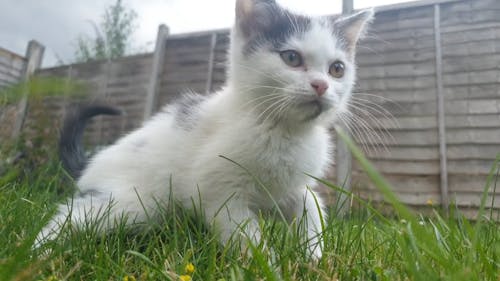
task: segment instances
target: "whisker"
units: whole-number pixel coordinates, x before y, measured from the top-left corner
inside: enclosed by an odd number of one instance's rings
[[[283,98],[279,99],[268,106],[267,105],[266,109],[259,114],[256,119],[258,120],[262,119],[260,118],[267,115],[265,115],[270,109],[271,111],[271,113],[274,109],[274,107],[275,105],[280,103],[284,101],[283,100],[287,98],[286,96],[282,96],[282,97]],[[264,118],[267,119],[267,118],[268,117]]]
[[[348,103],[350,106],[354,108],[354,111],[359,111],[365,116],[372,122],[374,122],[378,129],[381,130],[385,131],[386,133],[390,135],[389,129],[388,129],[386,125],[381,122],[380,119],[368,110],[363,109],[361,106],[366,106],[366,105],[358,103],[354,101],[352,101]],[[399,125],[396,120],[393,116],[388,116],[377,111],[377,110],[373,109],[375,113],[378,113],[387,119],[388,119],[393,123],[388,125],[394,125],[395,127],[399,127]],[[371,106],[366,108],[371,109]]]
[[[356,142],[361,143],[365,152],[370,153],[374,151],[374,150],[378,150],[378,148],[372,145],[369,139],[376,139],[365,126],[358,119],[355,115],[346,115],[346,117],[351,125],[354,131],[356,131],[359,138]]]
[[[361,118],[361,116],[357,116],[354,112],[350,112],[351,118],[355,123],[358,126],[372,139],[379,142],[373,147],[379,152],[378,147],[382,147],[385,152],[389,152],[387,147],[387,143],[396,143],[392,135],[389,131],[385,130],[378,130],[374,129],[372,125],[365,120],[374,120],[375,117],[369,118]]]
[[[369,105],[373,108],[376,108],[381,112],[385,113],[386,115],[393,116],[393,115],[391,112],[381,105],[373,101],[367,99],[363,99],[358,97],[352,97],[351,100],[353,100],[361,102],[364,104]],[[400,109],[402,109],[401,107]]]
[[[395,143],[393,136],[388,130],[388,126],[391,126],[395,128],[400,128],[398,121],[392,113],[381,105],[371,100],[364,99],[356,97],[352,97],[350,103],[354,105],[359,109],[364,108],[367,110],[363,110],[364,115],[370,120],[375,121],[375,123],[391,137],[391,138]],[[390,102],[398,106],[400,105],[387,98],[371,94],[366,94],[360,93],[366,96],[378,98]],[[379,119],[381,118],[374,115],[379,115],[389,122],[385,124]]]
[[[383,112],[389,116],[394,117],[392,113],[383,106],[378,103],[371,100],[361,98],[354,96],[350,98],[353,100],[356,100],[373,106],[374,107],[378,108],[379,110]],[[398,103],[391,100],[392,99],[381,98],[381,99],[394,105],[400,110],[403,110],[402,106]],[[378,96],[372,95],[365,95],[368,96],[372,97],[376,97]]]
[[[369,127],[367,127],[363,123],[359,121],[359,117],[358,116],[349,114],[347,117],[350,122],[351,123],[353,128],[357,131],[360,138],[358,141],[360,141],[363,146],[363,148],[367,154],[371,155],[380,153],[379,152],[379,145],[370,141],[370,139],[375,140],[377,139],[373,134]]]
[[[278,113],[276,118],[277,120],[281,119],[281,118],[287,111],[290,107],[289,105],[293,104],[294,98],[292,97],[285,101],[281,107],[282,107]]]
[[[281,107],[283,107],[283,105],[287,103],[288,99],[289,98],[285,98],[281,100],[280,99],[280,104],[277,106],[273,107],[273,109],[267,114],[265,118],[262,122],[262,123],[266,123],[268,119],[275,120],[277,120],[278,119],[273,117],[276,116],[277,118],[277,113],[279,112]]]
[[[375,41],[381,42],[388,45],[392,45],[392,42],[389,41],[384,39],[376,34],[375,34],[371,33],[373,34],[368,34],[363,38],[370,39],[371,39]]]
[[[390,98],[379,95],[369,93],[361,92],[355,92],[354,94],[353,92],[353,97],[355,97],[359,95],[367,96],[382,100],[389,102],[395,105],[399,105],[398,102]]]
[[[282,94],[280,93],[272,93],[270,94],[264,95],[251,99],[244,103],[243,103],[241,107],[244,108],[249,105],[250,105],[255,102],[259,101],[263,99],[266,99],[278,96],[282,96]]]
[[[376,126],[379,131],[383,131],[383,133],[387,135],[392,143],[396,142],[394,138],[390,132],[388,126],[392,126],[399,129],[399,125],[393,115],[387,115],[381,112],[366,105],[352,100],[349,104],[353,109],[354,114],[357,111],[361,113],[365,116],[368,121],[375,123],[372,125]],[[385,118],[389,120],[390,124],[383,124],[379,117],[375,116],[372,112],[369,111],[370,109],[379,114]],[[364,106],[368,109],[364,109],[360,106]]]
[[[386,151],[384,152],[389,152],[386,145],[387,140],[385,139],[384,134],[380,134],[378,131],[373,129],[371,125],[364,120],[364,118],[360,118],[360,117],[355,115],[351,115],[351,119],[355,122],[356,125],[359,125],[359,128],[365,133],[368,138],[369,139],[366,140],[371,139],[376,142],[374,146],[374,144],[369,142],[370,144],[373,148],[377,154],[383,152],[379,150],[379,147],[383,147],[381,148]]]
[[[283,96],[282,95],[278,95],[264,100],[260,102],[259,103],[254,105],[253,107],[249,109],[249,112],[253,112],[256,113],[257,109],[263,105],[267,103],[274,102],[283,98]]]
[[[279,110],[289,99],[288,97],[282,97],[284,98],[279,101],[279,105],[276,106],[277,103],[278,105],[278,102],[273,105],[271,110],[262,121],[262,123],[266,123],[270,118],[273,119],[275,118],[271,118],[276,115]]]
[[[357,141],[361,145],[363,150],[366,152],[370,149],[368,147],[366,144],[367,142],[364,137],[355,126],[353,126],[352,127],[350,118],[347,114],[347,113],[343,113],[338,115],[338,117]]]
[[[357,101],[367,107],[371,108],[371,110],[383,116],[388,119],[389,119],[394,123],[392,123],[395,127],[399,127],[399,124],[393,113],[379,103],[372,100],[361,98],[354,96],[353,95],[352,100]],[[368,97],[372,97],[377,98],[385,102],[387,102],[395,106],[401,111],[403,111],[403,107],[398,103],[394,101],[391,99],[370,94],[360,94]]]

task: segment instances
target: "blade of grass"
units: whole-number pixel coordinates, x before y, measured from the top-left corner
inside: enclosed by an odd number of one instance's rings
[[[353,142],[348,136],[340,127],[336,126],[335,128],[339,137],[344,141],[355,158],[384,197],[395,209],[400,217],[409,221],[416,222],[416,217],[411,213],[409,209],[402,204],[398,199],[392,190],[391,186],[374,167],[364,155],[361,151]]]

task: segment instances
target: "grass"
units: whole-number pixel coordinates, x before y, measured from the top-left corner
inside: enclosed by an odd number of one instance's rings
[[[452,209],[451,219],[442,218],[437,210],[432,217],[425,217],[414,214],[397,201],[388,184],[352,143],[347,141],[354,156],[394,209],[393,217],[385,217],[368,203],[360,200],[362,208],[345,218],[338,216],[334,206],[331,210],[324,232],[325,249],[323,258],[317,262],[309,260],[298,233],[289,230],[283,223],[272,221],[261,221],[264,239],[275,250],[271,253],[261,245],[250,246],[251,255],[242,255],[237,245],[219,245],[214,234],[190,214],[182,209],[171,207],[163,212],[160,222],[152,222],[149,227],[126,228],[122,222],[118,222],[115,231],[105,235],[96,234],[95,225],[91,224],[85,231],[75,232],[68,228],[64,230],[69,238],[48,244],[45,253],[33,252],[30,247],[37,233],[54,211],[55,204],[71,191],[62,187],[70,185],[54,160],[16,179],[8,178],[10,170],[0,180],[0,280],[219,280],[499,280],[500,252],[500,231],[497,223],[489,219],[483,202],[480,215],[473,221],[468,220]],[[493,164],[484,195],[496,186],[500,159],[500,154]],[[324,182],[328,187],[339,189],[330,183]]]
[[[82,94],[86,89],[85,85],[76,81],[55,77],[32,77],[29,81],[21,82],[9,87],[0,89],[0,106],[3,106],[17,102],[25,95],[32,101],[38,101],[46,97],[70,95],[74,97],[82,96]]]

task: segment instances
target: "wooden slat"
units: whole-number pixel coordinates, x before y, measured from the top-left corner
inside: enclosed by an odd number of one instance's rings
[[[21,79],[26,60],[22,57],[9,51],[0,48],[0,90],[3,88],[16,83],[20,81]]]
[[[435,73],[435,66],[426,62],[417,63],[416,61],[411,63],[398,64],[390,65],[384,65],[382,68],[380,65],[370,66],[363,66],[358,73],[358,79],[362,80],[366,79],[375,78],[389,78],[408,77],[410,72],[412,76],[426,76],[431,75]]]
[[[486,178],[488,175],[493,164],[493,159],[489,160],[480,160],[469,159],[465,160],[449,160],[449,171],[450,173],[466,175],[481,175]]]
[[[415,193],[432,193],[434,194],[439,192],[439,175],[415,175],[410,177],[406,175],[397,175],[385,173],[384,176],[387,181],[391,186],[394,192]],[[377,187],[372,184],[366,175],[357,173],[355,173],[356,182],[354,183],[355,191],[361,191],[363,190],[373,192],[377,191]]]
[[[484,191],[486,187],[486,177],[483,175],[476,175],[466,174],[468,175],[451,173],[449,178],[450,182],[450,194],[454,194],[457,196],[462,193],[475,193],[479,198]],[[498,190],[494,191],[494,186],[491,186],[491,190],[488,190],[488,194],[498,193]]]
[[[396,64],[400,64],[407,63],[409,64],[414,63],[429,62],[433,60],[434,56],[434,52],[432,48],[425,48],[414,50],[395,50],[391,52],[377,52],[369,50],[370,46],[369,44],[366,44],[366,48],[365,54],[358,54],[357,58],[357,62],[360,67],[369,66],[378,66],[378,67]]]
[[[419,147],[415,147],[407,146],[403,147],[393,146],[389,146],[387,150],[381,147],[377,151],[373,149],[367,152],[366,155],[368,157],[372,160],[376,160],[413,161],[418,161],[422,160],[426,161],[430,160],[435,161],[439,160],[438,151],[437,146]]]
[[[358,85],[358,89],[360,92],[373,91],[379,91],[381,92],[389,90],[399,90],[397,91],[415,90],[419,89],[423,90],[435,87],[435,83],[436,83],[434,75],[424,76],[420,76],[410,73],[408,73],[406,77],[393,78],[379,79],[364,79],[359,81]]]
[[[440,200],[440,195],[438,192],[432,193],[422,193],[410,192],[408,193],[397,193],[397,198],[403,203],[409,205],[414,205],[425,206],[429,204],[428,202],[432,202],[437,205]],[[374,192],[360,191],[357,194],[362,198],[364,198],[369,201],[380,202],[384,202],[384,197],[378,192]]]
[[[380,172],[389,174],[398,175],[405,175],[409,176],[420,175],[439,175],[439,160],[417,160],[413,159],[395,160],[384,160],[372,159],[373,164],[375,165]]]

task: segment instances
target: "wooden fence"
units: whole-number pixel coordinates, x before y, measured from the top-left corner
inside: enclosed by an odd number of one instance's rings
[[[35,71],[40,67],[43,56],[44,47],[36,41],[29,41],[25,58],[19,55],[4,49],[0,47],[0,90],[14,85],[18,85],[23,82],[28,81]],[[27,107],[27,88],[20,90],[21,100],[17,105],[10,105],[2,107],[4,97],[0,95],[0,140],[19,136],[22,129],[25,118]],[[0,141],[0,145],[3,143]]]
[[[0,47],[0,87],[5,87],[16,83],[20,81],[25,64],[26,60],[25,58],[19,55],[4,49]]]
[[[385,108],[393,114],[400,126],[395,126],[386,117],[378,116],[375,126],[388,130],[393,137],[388,143],[386,152],[369,154],[370,158],[392,183],[402,201],[409,204],[422,205],[432,202],[447,205],[450,201],[473,212],[479,206],[486,179],[496,154],[500,152],[500,0],[476,0],[472,1],[438,1],[434,3],[427,1],[425,6],[396,9],[381,10],[374,25],[371,38],[364,41],[358,55],[359,71],[359,91],[383,97],[391,101],[379,100]],[[380,196],[356,167],[354,177],[359,184],[357,190],[362,196],[381,200]],[[499,196],[491,192],[486,204],[500,207]],[[372,145],[378,143],[375,137],[367,140]]]
[[[358,83],[355,95],[366,106],[356,111],[362,115],[370,111],[373,116],[357,122],[358,129],[369,124],[380,137],[354,129],[353,134],[376,166],[393,185],[395,191],[403,202],[413,206],[444,205],[453,202],[470,215],[477,210],[487,175],[496,155],[500,150],[500,0],[436,0],[415,2],[379,8],[369,37],[364,40],[358,49]],[[124,117],[100,117],[90,127],[87,137],[90,144],[108,144],[124,133],[139,126],[143,120],[167,103],[171,102],[188,89],[203,93],[216,90],[224,83],[226,54],[229,32],[224,30],[168,36],[168,29],[160,27],[155,52],[111,61],[103,61],[37,70],[38,77],[57,76],[84,82],[88,85],[89,99],[108,103],[123,108],[126,113]],[[351,168],[344,159],[337,159],[338,166],[344,165],[343,170],[352,171],[352,187],[354,192],[374,201],[383,201],[381,196],[356,164]],[[71,100],[67,97],[62,103],[60,99],[47,99],[46,104],[56,121],[60,119]],[[487,202],[500,210],[500,197],[491,191]],[[28,121],[37,118],[29,113]]]

